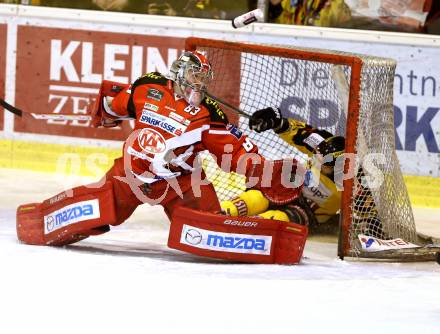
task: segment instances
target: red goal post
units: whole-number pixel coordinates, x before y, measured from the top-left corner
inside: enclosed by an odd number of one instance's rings
[[[370,153],[385,155],[379,167],[384,180],[377,190],[359,185],[364,174],[344,179],[341,197],[340,226],[338,256],[361,256],[362,251],[358,236],[370,225],[375,229],[373,221],[380,220],[381,227],[389,238],[402,238],[410,242],[416,241],[415,225],[408,196],[395,151],[393,115],[393,82],[396,63],[391,59],[324,50],[301,48],[286,46],[232,42],[198,38],[187,38],[186,49],[204,51],[214,68],[214,80],[209,89],[211,94],[250,115],[256,110],[269,106],[280,107],[285,116],[302,119],[312,126],[325,129],[332,133],[345,136],[346,154],[356,154],[359,163]],[[245,121],[229,111],[230,118],[255,141],[264,156],[271,158],[294,156],[300,160],[305,158],[270,132],[260,134],[250,133]],[[214,184],[221,200],[230,197],[230,178],[228,187],[221,187],[225,179],[224,175],[214,173]],[[344,173],[349,173],[349,161],[345,160]]]

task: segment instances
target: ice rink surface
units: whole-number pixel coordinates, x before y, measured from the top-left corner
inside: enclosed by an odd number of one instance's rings
[[[434,262],[414,263],[382,263],[337,259],[335,242],[308,241],[302,262],[295,266],[233,264],[194,256],[166,248],[168,221],[160,207],[141,206],[126,223],[99,237],[93,237],[71,246],[62,248],[28,246],[18,243],[15,232],[15,211],[18,204],[41,201],[71,186],[87,183],[85,179],[73,179],[35,172],[0,169],[0,333],[194,333],[440,333],[440,266]],[[440,210],[416,210],[417,224],[422,232],[440,236]]]

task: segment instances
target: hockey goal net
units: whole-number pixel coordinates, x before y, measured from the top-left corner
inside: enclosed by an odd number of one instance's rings
[[[215,78],[209,89],[210,93],[224,102],[250,115],[255,111],[269,106],[279,107],[284,116],[304,121],[311,125],[345,137],[346,154],[355,154],[355,176],[344,179],[341,197],[338,255],[342,258],[346,256],[363,256],[359,235],[367,234],[379,238],[401,238],[409,242],[415,242],[417,237],[412,210],[395,151],[395,138],[393,118],[393,88],[395,61],[390,59],[324,50],[309,49],[286,46],[239,43],[193,38],[187,38],[186,49],[203,51],[212,64]],[[255,142],[263,156],[270,159],[293,157],[303,162],[308,158],[286,143],[271,131],[257,133],[249,131],[246,117],[239,117],[223,105],[231,120]],[[230,199],[245,190],[243,178],[233,173],[225,174],[212,163],[207,163],[207,174],[214,185],[220,200]],[[363,163],[371,163],[377,168],[369,175],[363,172]],[[350,159],[345,159],[345,173],[350,169]]]

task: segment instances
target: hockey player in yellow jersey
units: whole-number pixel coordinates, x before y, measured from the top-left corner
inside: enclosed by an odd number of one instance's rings
[[[337,223],[337,215],[340,209],[341,194],[335,182],[334,168],[336,159],[344,153],[345,143],[344,137],[334,135],[326,130],[315,128],[303,122],[291,118],[289,119],[282,117],[280,109],[270,107],[258,110],[250,117],[249,124],[250,129],[259,133],[268,130],[272,130],[286,142],[309,157],[306,169],[304,184],[302,190],[302,196],[292,202],[282,206],[276,205],[267,200],[259,190],[254,189],[248,190],[231,201],[225,201],[221,203],[222,209],[225,213],[232,215],[258,215],[266,218],[284,221],[292,221],[304,223],[313,222],[320,225],[331,221]],[[371,196],[364,196],[360,205],[363,209],[369,206],[368,212],[361,220],[367,217],[369,221],[374,221],[373,225],[369,224],[375,231],[381,230],[380,221],[374,218],[376,214],[374,203]],[[306,213],[306,222],[302,218],[302,212]],[[321,161],[316,161],[317,157],[321,157]],[[378,237],[382,237],[381,233],[376,233]]]

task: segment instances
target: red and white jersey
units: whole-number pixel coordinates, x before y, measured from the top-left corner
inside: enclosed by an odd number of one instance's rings
[[[143,182],[152,183],[158,180],[179,176],[192,170],[194,159],[198,152],[207,150],[216,156],[218,165],[221,165],[222,155],[226,152],[231,155],[231,171],[235,170],[241,156],[246,153],[257,153],[257,147],[233,125],[229,124],[226,116],[215,100],[206,97],[198,107],[194,107],[188,104],[185,99],[175,94],[172,81],[155,72],[146,74],[134,82],[130,91],[122,91],[112,100],[112,115],[126,120],[127,116],[135,119],[135,131],[125,143],[124,155],[128,154],[131,162],[131,169],[134,175]]]

